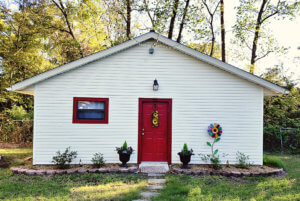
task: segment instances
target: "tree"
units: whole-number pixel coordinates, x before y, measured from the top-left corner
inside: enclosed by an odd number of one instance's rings
[[[126,0],[127,15],[126,22],[126,35],[128,39],[131,37],[131,14],[132,10],[131,5],[131,0]]]
[[[33,102],[32,97],[9,92],[5,89],[16,82],[18,82],[49,69],[53,67],[43,48],[43,37],[49,30],[40,30],[36,23],[46,24],[47,19],[44,19],[36,13],[42,14],[44,9],[43,9],[41,4],[27,7],[23,3],[20,11],[14,12],[2,5],[0,5],[0,49],[1,67],[2,71],[0,75],[0,90],[1,94],[0,99],[0,113],[14,104],[24,105],[24,108],[28,109],[32,109],[32,104]]]
[[[169,33],[169,29],[167,28],[167,24],[168,20],[172,15],[173,11],[172,7],[171,0],[167,0],[163,1],[159,0],[155,0],[151,1],[147,0],[143,0],[143,3],[139,5],[139,10],[141,14],[145,13],[148,17],[150,21],[151,25],[150,29],[162,34]]]
[[[183,27],[185,23],[186,19],[186,17],[187,13],[190,0],[186,0],[186,2],[182,18],[179,29],[178,37],[177,38],[177,42],[180,43],[182,36]]]
[[[206,9],[208,14],[209,14],[209,18],[207,20],[209,23],[211,34],[211,50],[209,55],[212,56],[213,56],[214,52],[215,38],[214,24],[214,20],[215,14],[219,6],[220,2],[219,0],[217,4],[212,6],[212,7],[209,6],[207,0],[202,0],[202,2]]]
[[[187,46],[192,48],[202,53],[207,55],[211,52],[212,44],[210,43],[205,42],[203,43],[191,43],[187,44]],[[218,45],[214,45],[214,53],[213,57],[217,58],[218,59],[222,58],[221,57],[221,47]]]
[[[235,35],[238,40],[249,48],[251,52],[250,61],[250,73],[254,74],[255,67],[255,63],[259,60],[267,56],[272,52],[282,50],[280,47],[276,47],[273,36],[271,35],[271,31],[267,30],[267,25],[270,19],[274,17],[287,17],[285,16],[293,17],[297,11],[299,11],[300,2],[289,3],[285,2],[287,1],[277,0],[275,4],[273,0],[240,0],[240,4],[237,8],[237,23],[235,26]],[[254,38],[249,46],[249,38]],[[257,50],[260,49],[260,52]]]
[[[221,32],[221,36],[222,52],[222,61],[225,62],[226,62],[226,58],[225,43],[225,31],[224,16],[224,0],[220,0],[220,16]]]
[[[168,38],[172,39],[174,26],[177,12],[179,1],[180,0],[174,0],[173,10],[172,15],[170,22],[168,37]]]
[[[62,28],[61,27],[60,31],[68,33],[72,38],[74,42],[78,49],[81,56],[82,57],[84,56],[83,51],[82,51],[80,43],[79,44],[76,38],[73,30],[73,26],[71,24],[69,13],[73,11],[71,10],[75,8],[73,6],[68,0],[65,4],[67,5],[65,7],[64,2],[63,4],[62,0],[58,0],[58,2],[55,1],[57,0],[51,0],[54,4],[61,12],[61,14],[62,14],[67,27],[66,29]],[[75,59],[74,57],[73,59]]]

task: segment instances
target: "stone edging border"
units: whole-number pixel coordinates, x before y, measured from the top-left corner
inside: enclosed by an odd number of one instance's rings
[[[137,167],[121,168],[120,169],[114,168],[100,168],[84,169],[86,168],[81,169],[77,169],[57,170],[37,170],[22,168],[13,167],[9,169],[16,174],[22,174],[32,176],[37,175],[35,176],[52,175],[60,175],[75,174],[94,173],[136,173],[138,172],[138,168]]]
[[[266,176],[285,175],[285,171],[281,168],[282,169],[277,169],[267,172],[259,172],[255,173],[245,172],[227,171],[218,171],[200,170],[191,170],[187,169],[173,168],[171,172],[174,174],[178,174],[195,175],[200,175],[198,176],[205,175],[219,175],[229,177],[241,177],[246,176],[251,177],[262,176]]]

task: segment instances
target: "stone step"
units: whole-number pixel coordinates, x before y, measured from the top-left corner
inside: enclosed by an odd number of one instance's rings
[[[166,179],[148,179],[148,183],[151,184],[164,184],[166,181]]]
[[[148,201],[150,200],[142,199],[138,199],[134,200],[131,201]]]
[[[141,194],[140,195],[144,198],[148,199],[149,198],[154,197],[159,195],[159,193],[155,192],[148,191],[146,192],[141,192]]]
[[[150,190],[159,190],[165,188],[163,186],[159,185],[149,185],[146,187]]]
[[[152,173],[148,173],[148,177],[164,177],[165,175],[166,174]]]

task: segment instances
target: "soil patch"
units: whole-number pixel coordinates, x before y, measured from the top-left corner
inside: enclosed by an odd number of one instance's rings
[[[233,165],[225,166],[227,165],[222,165],[220,169],[217,170],[213,169],[212,165],[207,165],[203,164],[199,165],[193,164],[188,166],[191,168],[188,170],[193,171],[206,171],[204,170],[211,171],[221,171],[232,172],[236,172],[247,173],[245,172],[252,173],[266,173],[275,170],[279,169],[266,166],[261,166],[255,165],[251,166],[248,168],[239,168]],[[177,168],[181,168],[182,165],[180,164],[176,164],[171,166],[171,169]]]
[[[2,149],[17,148],[32,148],[32,143],[30,142],[17,144],[4,142],[0,142],[0,148]]]

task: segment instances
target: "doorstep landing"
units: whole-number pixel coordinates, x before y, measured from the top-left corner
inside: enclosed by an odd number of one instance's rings
[[[169,168],[168,163],[164,162],[142,162],[139,166],[139,171],[142,173],[159,174],[163,174],[168,172],[169,170]]]

